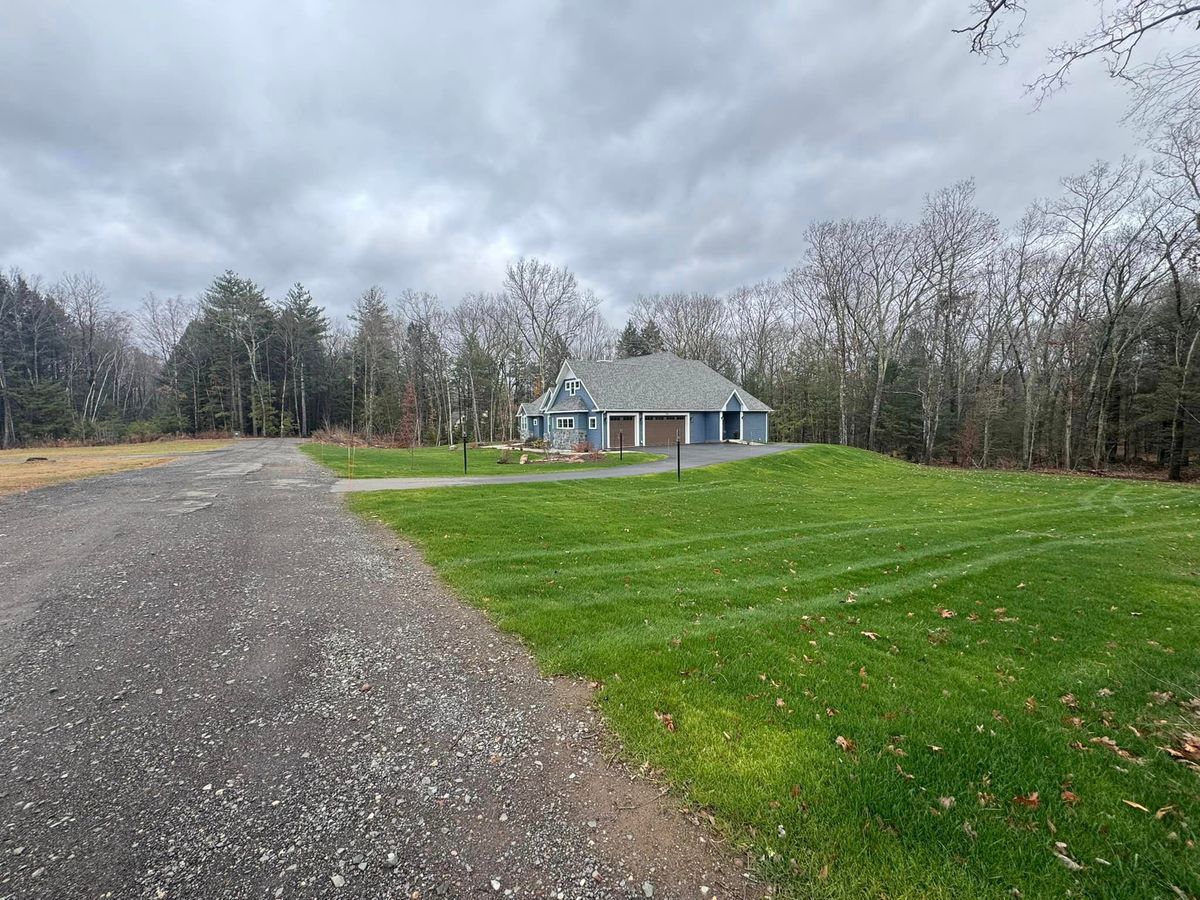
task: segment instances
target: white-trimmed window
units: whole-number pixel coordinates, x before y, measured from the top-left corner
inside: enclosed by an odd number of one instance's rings
[[[576,425],[574,416],[561,416],[555,418],[555,425],[556,429],[565,430],[574,429]]]
[[[597,422],[597,417],[591,415],[588,420],[588,429],[594,430],[598,427]]]
[[[568,394],[572,396],[576,395],[580,387],[580,381],[577,379],[569,379],[564,382],[564,386]]]

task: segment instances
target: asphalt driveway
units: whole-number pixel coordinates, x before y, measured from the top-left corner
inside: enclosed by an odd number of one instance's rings
[[[0,898],[569,897],[738,897],[762,894],[744,874],[747,862],[731,854],[654,783],[613,764],[585,685],[540,677],[524,649],[449,594],[410,546],[352,516],[329,491],[332,479],[287,441],[244,441],[227,450],[183,458],[167,466],[0,497]]]
[[[497,476],[461,476],[457,477],[337,479],[330,490],[336,493],[387,490],[409,490],[427,488],[454,487],[535,482],[546,482],[625,477],[675,472],[678,467],[684,470],[778,453],[801,448],[802,444],[773,443],[769,444],[699,444],[683,446],[678,461],[674,447],[661,449],[668,454],[667,458],[647,463],[603,468],[572,470]],[[659,448],[645,448],[654,451]]]

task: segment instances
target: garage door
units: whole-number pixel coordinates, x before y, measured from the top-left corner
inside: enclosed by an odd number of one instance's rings
[[[685,416],[663,416],[645,415],[645,443],[649,446],[663,446],[675,443],[677,434],[680,441],[686,440]]]
[[[608,447],[613,448],[624,447],[628,448],[636,446],[636,421],[635,416],[619,416],[609,415],[609,434]]]

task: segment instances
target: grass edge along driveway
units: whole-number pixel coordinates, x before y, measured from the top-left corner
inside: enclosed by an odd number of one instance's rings
[[[346,446],[312,442],[300,446],[303,452],[341,477],[358,479],[396,477],[451,477],[463,475],[461,446],[455,449],[444,447],[425,447],[413,449],[354,448],[353,476],[351,476]],[[622,458],[616,453],[607,453],[600,461],[534,463],[519,465],[520,451],[511,451],[511,463],[499,464],[500,451],[490,448],[470,448],[468,452],[468,476],[494,476],[517,475],[640,464],[662,459],[664,455],[638,451],[625,451]],[[538,454],[530,453],[531,459]]]
[[[844,448],[818,448],[693,471],[677,486],[672,476],[357,495],[349,503],[412,538],[455,590],[526,641],[545,670],[601,682],[597,700],[630,756],[660,766],[692,802],[708,807],[736,841],[752,846],[767,876],[797,895],[837,897],[1012,896],[1180,896],[1200,893],[1197,865],[1198,771],[1159,748],[1181,748],[1184,733],[1200,731],[1196,701],[1200,654],[1200,491],[1175,485],[923,468]]]

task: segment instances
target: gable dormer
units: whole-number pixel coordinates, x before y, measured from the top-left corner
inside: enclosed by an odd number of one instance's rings
[[[568,363],[564,362],[559,373],[555,389],[547,406],[549,410],[570,408],[577,410],[594,410],[596,406],[585,384],[572,369]]]

